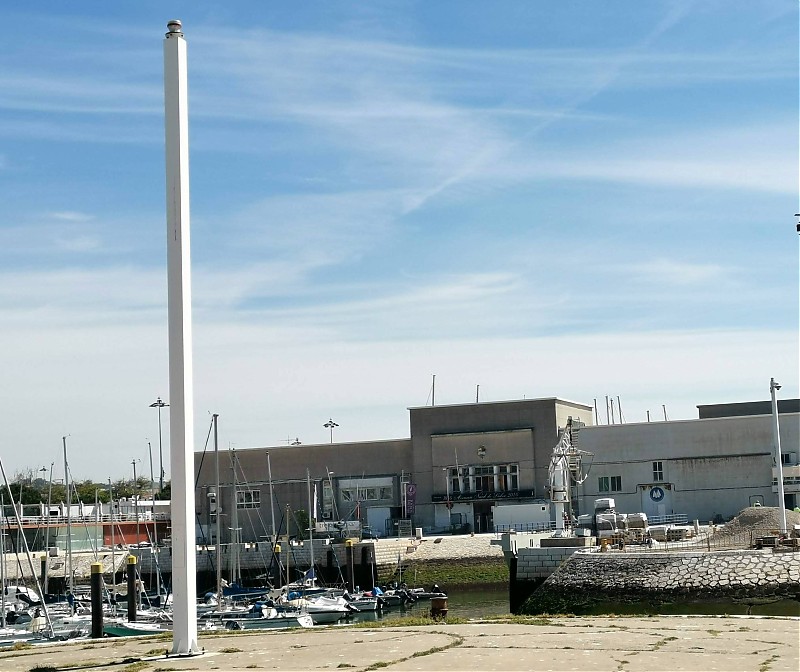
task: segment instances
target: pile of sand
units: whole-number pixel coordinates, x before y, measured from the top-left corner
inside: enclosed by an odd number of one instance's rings
[[[780,509],[776,507],[749,507],[744,509],[733,519],[715,532],[715,537],[722,537],[744,535],[752,532],[758,535],[765,535],[779,531],[781,526]],[[786,509],[786,521],[788,530],[791,531],[794,525],[800,525],[800,513]]]

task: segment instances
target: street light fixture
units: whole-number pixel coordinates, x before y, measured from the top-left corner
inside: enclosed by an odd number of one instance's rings
[[[333,439],[332,435],[334,426],[335,427],[336,427],[340,426],[331,419],[328,419],[330,420],[323,425],[324,427],[329,429],[330,431],[330,442],[333,443]]]
[[[152,403],[149,407],[158,409],[158,419],[159,441],[159,462],[160,466],[159,487],[159,493],[163,491],[164,483],[163,453],[162,442],[162,432],[161,413],[161,409],[170,405],[166,403],[158,396],[156,402]]]
[[[776,391],[781,389],[781,385],[771,378],[770,383],[770,389],[772,410],[773,430],[773,436],[777,474],[777,489],[778,503],[781,526],[781,533],[786,535],[787,531],[786,511],[783,478],[782,459],[780,440],[778,410]]]

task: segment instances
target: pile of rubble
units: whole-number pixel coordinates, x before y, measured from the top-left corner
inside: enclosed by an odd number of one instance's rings
[[[781,529],[781,516],[779,507],[769,507],[760,506],[744,508],[733,520],[716,530],[714,538],[740,536],[752,534],[757,535],[776,533]],[[800,513],[787,509],[786,514],[787,529],[791,532],[794,525],[800,525]]]

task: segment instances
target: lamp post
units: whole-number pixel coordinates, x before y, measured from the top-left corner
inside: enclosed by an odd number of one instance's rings
[[[163,452],[162,441],[161,409],[170,405],[166,403],[158,396],[156,402],[152,403],[149,407],[158,409],[159,451],[159,463],[160,467],[159,486],[159,493],[163,490],[164,484]]]
[[[329,429],[330,431],[330,442],[333,443],[333,439],[332,435],[334,426],[335,427],[336,427],[340,426],[331,419],[328,419],[330,420],[323,425],[324,427]]]
[[[777,473],[777,492],[782,534],[787,534],[787,527],[782,464],[782,459],[780,441],[778,411],[776,393],[781,387],[772,377],[770,383],[770,389],[772,409],[773,429],[773,438],[775,453],[775,458]]]

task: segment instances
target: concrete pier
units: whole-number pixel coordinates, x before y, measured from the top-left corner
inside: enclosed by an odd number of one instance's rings
[[[595,672],[705,672],[709,670],[795,672],[800,668],[797,619],[676,617],[618,618],[533,618],[529,624],[475,621],[464,624],[437,623],[429,626],[374,628],[331,627],[286,631],[199,636],[203,655],[189,658],[158,656],[159,649],[168,649],[169,641],[155,637],[82,640],[0,653],[0,668],[5,672],[28,672],[32,669],[90,669],[100,672],[125,669],[154,670],[289,670],[374,669],[430,671],[547,671],[588,670]]]

